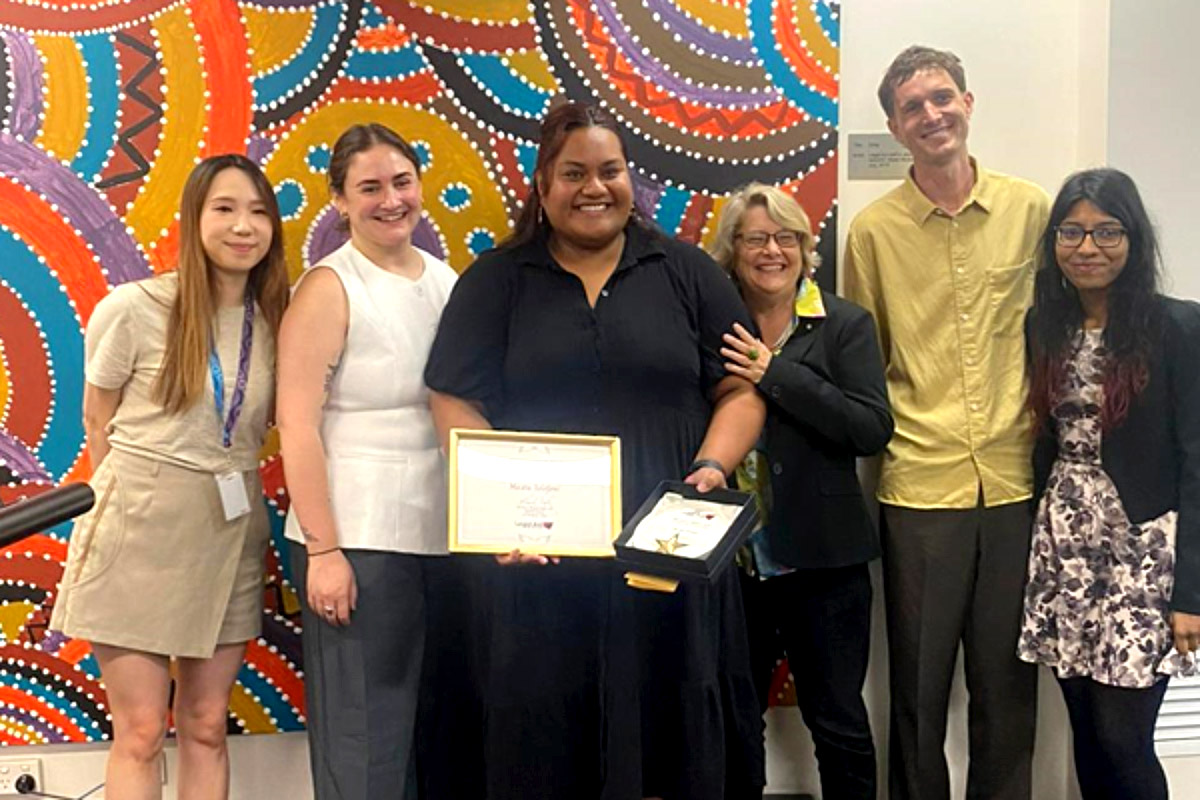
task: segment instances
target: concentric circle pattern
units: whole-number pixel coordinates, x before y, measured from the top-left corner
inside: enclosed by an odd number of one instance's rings
[[[554,103],[569,98],[603,105],[625,126],[640,206],[668,233],[702,244],[713,232],[709,223],[731,190],[752,178],[784,185],[801,200],[819,230],[826,263],[832,263],[836,206],[839,4],[828,0],[569,0],[551,2],[450,0],[321,2],[308,0],[9,0],[0,4],[0,320],[0,498],[5,504],[90,475],[81,422],[84,328],[96,304],[112,286],[171,268],[177,248],[177,205],[186,174],[199,159],[218,152],[244,151],[261,164],[275,187],[285,216],[286,248],[293,277],[343,241],[323,178],[333,140],[350,123],[380,120],[412,140],[424,167],[425,216],[415,235],[419,243],[460,269],[505,237],[528,189],[536,148],[537,121]],[[111,735],[104,691],[89,646],[46,630],[71,530],[61,525],[0,552],[0,744],[100,741]],[[231,732],[292,731],[304,723],[298,599],[283,555],[282,516],[288,506],[275,437],[264,447],[262,469],[274,530],[264,583],[264,635],[252,645],[230,702]]]

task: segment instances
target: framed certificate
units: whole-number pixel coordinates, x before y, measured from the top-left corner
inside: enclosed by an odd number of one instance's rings
[[[523,553],[560,556],[614,557],[613,542],[621,528],[620,471],[619,440],[615,437],[462,429],[451,429],[449,444],[449,550],[462,553],[507,553],[519,548]]]
[[[695,487],[680,481],[663,481],[655,490],[625,527],[615,544],[618,560],[641,573],[670,579],[689,578],[713,579],[730,561],[753,528],[757,513],[751,494],[719,488],[702,494]]]

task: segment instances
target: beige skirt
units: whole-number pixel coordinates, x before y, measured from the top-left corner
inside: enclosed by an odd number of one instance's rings
[[[252,513],[226,523],[213,475],[114,450],[109,453],[92,479],[97,504],[76,522],[70,542],[67,562],[49,626],[71,637],[146,652],[179,657],[209,658],[217,645],[244,642],[257,637],[261,629],[264,559],[269,530],[257,471],[243,473]]]

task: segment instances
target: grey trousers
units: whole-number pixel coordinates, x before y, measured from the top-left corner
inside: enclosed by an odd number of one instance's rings
[[[885,586],[890,664],[891,720],[889,795],[893,800],[949,800],[949,777],[944,751],[949,697],[958,648],[962,643],[969,704],[969,764],[967,800],[1030,800],[1036,715],[1036,667],[1018,660],[1015,651],[1022,615],[1023,591],[1032,527],[1031,503],[1022,502],[994,507],[957,510],[922,510],[883,505]]]
[[[332,627],[312,611],[304,599],[307,559],[303,546],[290,544],[294,577],[302,597],[304,667],[311,766],[315,800],[414,800],[417,796],[414,733],[426,632],[424,576],[421,556],[359,550],[344,551],[355,571],[359,598],[348,627]]]

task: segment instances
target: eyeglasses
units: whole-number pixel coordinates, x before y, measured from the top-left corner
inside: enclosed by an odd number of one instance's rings
[[[1077,225],[1063,225],[1055,227],[1057,243],[1062,246],[1074,248],[1081,247],[1087,235],[1091,235],[1095,245],[1100,248],[1114,248],[1120,245],[1124,239],[1126,232],[1123,228],[1112,226],[1087,229]]]
[[[762,249],[766,247],[769,241],[773,240],[779,248],[791,248],[800,245],[801,235],[795,231],[787,230],[781,230],[772,234],[758,231],[735,235],[735,239],[739,239],[748,247],[752,249]]]

